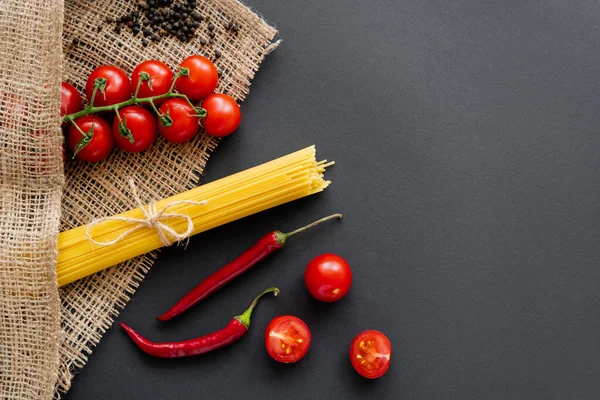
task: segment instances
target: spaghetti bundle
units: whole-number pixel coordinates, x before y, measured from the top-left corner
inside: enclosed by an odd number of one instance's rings
[[[315,156],[316,150],[313,145],[297,152],[156,202],[152,207],[157,215],[164,211],[162,223],[177,233],[188,231],[193,235],[279,205],[323,191],[330,184],[323,177],[326,168],[334,163],[325,161],[317,162]],[[156,227],[137,225],[131,221],[144,221],[148,218],[147,209],[136,208],[109,218],[59,233],[58,240],[57,272],[59,287],[163,246],[165,238],[158,234]]]

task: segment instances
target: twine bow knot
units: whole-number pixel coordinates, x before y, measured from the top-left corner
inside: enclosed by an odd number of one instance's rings
[[[104,217],[93,221],[86,227],[86,235],[89,241],[95,244],[103,246],[107,246],[115,244],[130,234],[141,228],[152,228],[156,230],[163,245],[168,246],[187,238],[191,235],[194,227],[192,219],[187,215],[179,213],[167,213],[167,210],[171,207],[182,204],[205,205],[207,201],[194,201],[188,200],[176,201],[168,204],[158,212],[155,201],[150,202],[146,208],[141,201],[133,179],[129,177],[128,182],[130,186],[132,195],[137,205],[141,210],[145,218],[135,218],[112,216],[114,217]],[[107,241],[99,241],[92,238],[91,231],[92,227],[106,221],[121,221],[137,225],[123,233],[113,240]],[[178,218],[187,221],[187,228],[185,232],[181,233],[178,232],[164,222],[167,219],[175,219]],[[169,237],[174,239],[173,241]]]

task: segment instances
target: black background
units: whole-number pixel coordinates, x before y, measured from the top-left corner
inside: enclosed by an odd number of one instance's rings
[[[222,327],[264,287],[278,285],[282,296],[264,299],[256,310],[250,332],[240,343],[218,352],[184,360],[158,360],[141,353],[115,323],[73,383],[68,399],[184,399],[222,398],[271,399],[591,399],[600,397],[599,239],[600,233],[600,112],[600,7],[597,0],[413,0],[391,1],[308,0],[296,1],[252,0],[248,3],[279,29],[283,43],[263,64],[243,105],[243,127],[221,143],[209,161],[205,183],[316,143],[319,157],[338,161],[327,175],[334,183],[325,193],[274,209],[193,238],[188,247],[165,250],[117,321],[125,321],[154,340],[175,340],[194,337]],[[153,319],[189,289],[273,229],[289,230],[338,210],[345,218],[291,239],[286,248],[179,319],[162,325]],[[303,269],[311,258],[323,252],[339,253],[350,262],[355,276],[350,294],[339,303],[327,305],[311,300],[303,285]],[[263,346],[263,329],[278,314],[294,314],[304,319],[313,331],[313,344],[306,358],[294,365],[281,365],[270,360]],[[387,375],[378,381],[365,381],[350,368],[347,351],[352,337],[366,328],[384,331],[393,343],[392,365]]]

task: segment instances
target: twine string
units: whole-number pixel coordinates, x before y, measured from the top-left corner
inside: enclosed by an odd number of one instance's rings
[[[168,204],[159,211],[156,206],[156,201],[152,201],[145,207],[139,196],[137,188],[133,179],[129,177],[128,182],[130,186],[132,195],[137,205],[141,210],[145,218],[138,218],[120,217],[116,216],[99,218],[89,223],[86,229],[86,235],[89,241],[100,246],[109,246],[117,243],[130,234],[142,228],[152,228],[156,230],[161,241],[164,246],[169,246],[173,244],[189,237],[193,231],[194,225],[192,219],[188,215],[180,213],[168,213],[167,210],[171,207],[182,204],[204,205],[208,201],[194,201],[188,200],[176,201]],[[124,232],[114,239],[107,241],[99,241],[92,238],[91,231],[92,227],[107,221],[121,221],[136,225]],[[185,220],[187,224],[187,228],[185,232],[179,233],[166,223],[165,220],[178,218]]]

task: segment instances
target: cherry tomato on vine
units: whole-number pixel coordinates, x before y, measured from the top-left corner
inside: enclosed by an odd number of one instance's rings
[[[161,114],[167,116],[171,121],[171,126],[165,126],[162,120],[159,120],[158,127],[159,132],[168,140],[171,142],[179,143],[188,141],[195,136],[199,129],[199,118],[194,110],[187,101],[179,98],[172,98],[162,104],[159,109]]]
[[[241,112],[238,104],[231,96],[224,94],[214,94],[206,98],[202,103],[202,107],[206,110],[207,114],[205,118],[201,120],[202,125],[207,133],[213,136],[220,137],[228,136],[237,129],[241,121]]]
[[[80,94],[75,87],[68,83],[62,81],[61,86],[61,101],[60,116],[63,117],[70,114],[76,113],[82,109],[82,99]]]
[[[141,73],[146,72],[150,77],[150,86],[147,80],[142,81],[138,93],[138,97],[151,97],[161,95],[167,93],[171,86],[174,76],[174,75],[170,68],[163,62],[156,60],[150,60],[140,63],[133,71],[131,81],[132,87],[135,92]],[[158,105],[167,99],[160,99],[153,102]]]
[[[128,152],[143,152],[152,146],[157,136],[157,130],[155,118],[151,112],[139,106],[128,106],[119,110],[119,115],[121,119],[115,118],[113,122],[113,136],[117,146]]]
[[[323,254],[310,261],[306,268],[304,277],[306,286],[310,294],[318,300],[325,302],[334,302],[339,300],[347,294],[351,286],[352,280],[352,272],[347,262],[340,256],[333,254]]]
[[[189,75],[180,77],[176,82],[176,88],[178,92],[185,95],[192,101],[200,100],[204,99],[214,92],[218,83],[218,72],[216,67],[209,59],[199,55],[192,55],[183,61],[180,66],[189,70]]]
[[[378,378],[385,374],[389,367],[391,358],[392,348],[390,341],[383,333],[375,330],[367,330],[357,335],[350,346],[350,358],[353,368],[361,375],[367,378],[372,379]]]
[[[88,143],[77,152],[76,157],[89,162],[95,162],[100,161],[107,157],[111,152],[114,146],[113,138],[111,132],[111,127],[104,119],[96,115],[87,115],[76,119],[69,129],[68,134],[68,146],[74,154],[77,150],[78,144],[84,144],[86,140]],[[86,135],[86,137],[83,136],[76,126],[77,125]]]
[[[300,319],[294,316],[277,316],[270,322],[265,331],[265,344],[268,353],[274,360],[285,363],[292,363],[297,361],[304,357],[310,347],[311,339],[311,334],[307,325]]]
[[[91,101],[91,97],[93,92],[95,79],[100,78],[107,78],[105,89],[103,94],[99,89],[97,92],[94,101],[94,106],[104,106],[111,105],[125,101],[132,97],[132,87],[128,76],[124,71],[117,67],[113,66],[100,66],[93,71],[88,78],[85,89],[88,101]]]

